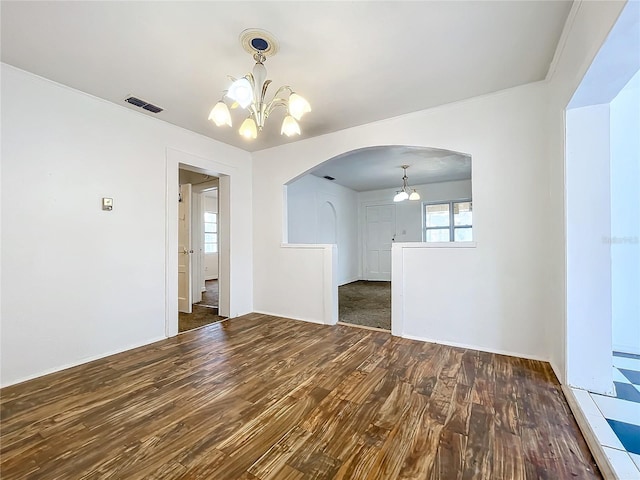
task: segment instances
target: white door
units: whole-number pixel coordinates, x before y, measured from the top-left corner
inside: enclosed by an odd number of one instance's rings
[[[191,198],[192,188],[191,184],[180,185],[180,193],[178,211],[178,311],[185,313],[192,313],[191,262],[191,255],[193,252],[191,245]]]
[[[382,205],[380,206],[366,206],[365,240],[365,280],[391,281],[391,247],[395,231],[395,205]]]

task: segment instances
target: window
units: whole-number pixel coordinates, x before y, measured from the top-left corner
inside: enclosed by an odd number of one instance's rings
[[[461,242],[473,240],[472,231],[472,202],[469,200],[459,201],[443,202],[430,204],[423,204],[424,212],[424,242]]]
[[[205,212],[204,215],[204,253],[218,253],[218,243],[217,220],[217,213]]]

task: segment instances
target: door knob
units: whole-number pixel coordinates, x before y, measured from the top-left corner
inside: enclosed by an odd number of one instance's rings
[[[188,250],[185,248],[182,249],[184,250],[180,253],[187,255],[185,254],[191,254],[195,252],[192,250]]]

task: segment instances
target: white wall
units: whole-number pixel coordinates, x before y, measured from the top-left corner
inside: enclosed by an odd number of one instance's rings
[[[214,253],[204,253],[204,268],[205,280],[218,279],[218,252]],[[217,190],[204,193],[204,211],[211,213],[218,213],[218,195]]]
[[[167,166],[168,148],[199,157],[201,167],[224,165],[231,179],[231,312],[234,316],[252,311],[252,262],[251,175],[250,154],[141,114],[2,64],[2,230],[1,381],[3,386],[163,338],[168,299],[165,293],[165,271],[178,266],[166,264],[172,253],[167,250],[167,214],[177,210],[177,166]],[[101,210],[101,197],[114,197],[114,211],[107,212]],[[167,170],[175,171],[175,185],[168,185]],[[176,194],[166,197],[167,189]]]
[[[546,145],[548,151],[537,160],[540,170],[547,169],[549,184],[541,192],[541,199],[549,204],[544,220],[545,230],[544,241],[546,252],[540,259],[541,263],[546,261],[544,268],[545,274],[542,280],[546,289],[543,295],[548,306],[547,315],[540,319],[542,328],[546,330],[545,344],[550,351],[550,361],[561,381],[566,380],[566,305],[565,204],[565,124],[564,120],[565,110],[588,68],[625,5],[623,1],[599,2],[574,2],[548,75],[546,104],[548,108],[545,123],[547,127]]]
[[[362,278],[364,219],[367,205],[392,205],[396,207],[396,231],[395,242],[422,242],[422,225],[421,208],[422,202],[445,201],[471,198],[471,180],[435,183],[426,185],[411,185],[421,194],[421,201],[394,203],[392,199],[397,190],[386,189],[363,192],[356,192],[343,186],[308,173],[287,185],[287,222],[288,244],[318,244],[335,243],[328,237],[330,228],[322,225],[328,201],[335,210],[337,221],[338,282],[339,286]]]
[[[608,240],[611,230],[610,186],[609,181],[609,104],[566,110],[566,154],[567,284],[567,337],[580,338],[580,342],[571,342],[568,346],[567,382],[571,385],[601,393],[607,393],[612,391],[611,294],[611,252]]]
[[[406,201],[394,203],[393,198],[398,189],[385,189],[358,193],[359,223],[361,227],[361,234],[364,234],[364,225],[367,205],[396,205],[396,229],[395,242],[422,242],[422,211],[421,207],[423,202],[452,201],[472,198],[472,183],[470,179],[461,181],[442,182],[423,185],[411,185],[421,196],[420,201]]]
[[[611,176],[611,260],[613,335],[613,349],[640,355],[640,116],[640,70],[635,75],[610,104]]]
[[[2,70],[2,307],[2,385],[163,337],[167,298],[162,284],[167,264],[164,224],[171,204],[166,204],[167,147],[197,155],[203,167],[213,159],[223,162],[234,175],[222,183],[231,190],[231,253],[232,315],[250,311],[254,295],[255,309],[315,321],[329,316],[327,279],[332,273],[330,248],[283,248],[283,185],[317,164],[349,150],[380,144],[403,144],[453,149],[474,155],[474,214],[477,248],[461,254],[449,252],[439,259],[452,258],[447,268],[468,268],[468,257],[481,264],[482,281],[490,281],[485,304],[496,312],[495,318],[482,319],[470,310],[468,324],[480,319],[489,330],[505,334],[481,346],[540,356],[549,355],[556,372],[564,380],[566,335],[564,197],[564,109],[626,2],[575,2],[547,81],[255,153],[255,181],[251,189],[250,155],[236,149],[3,65]],[[114,196],[116,209],[109,214],[98,210],[101,196]],[[459,334],[453,329],[437,334],[457,341]],[[525,219],[509,225],[503,219],[513,215]],[[144,186],[134,180],[140,174],[149,180]],[[34,303],[34,285],[42,289]],[[540,109],[547,107],[546,116],[541,118]],[[15,179],[30,179],[18,184]]]
[[[336,183],[308,174],[289,184],[286,189],[288,226],[288,244],[324,244],[335,243],[337,247],[337,273],[339,286],[359,279],[358,264],[359,251],[358,246],[357,192]],[[331,225],[335,217],[335,226]],[[273,217],[278,216],[279,211]]]
[[[284,314],[318,322],[323,300],[321,292],[313,289],[322,276],[318,260],[314,260],[311,253],[296,251],[296,257],[282,248],[284,209],[282,190],[284,184],[317,164],[354,149],[378,145],[409,145],[439,148],[465,152],[473,156],[474,233],[478,246],[463,257],[447,255],[448,262],[438,262],[418,274],[413,294],[418,296],[419,287],[455,271],[466,272],[471,261],[476,273],[469,280],[470,286],[485,295],[483,301],[491,317],[469,308],[463,327],[474,328],[485,327],[488,332],[500,332],[499,336],[484,336],[474,343],[478,347],[544,358],[548,357],[544,319],[548,314],[545,298],[546,290],[543,259],[546,252],[545,230],[540,228],[548,213],[547,172],[542,161],[546,150],[546,127],[545,123],[546,85],[532,84],[502,92],[350,129],[254,153],[254,272],[255,286],[254,303],[256,310]],[[415,315],[405,318],[406,331],[421,331],[426,317],[415,307]],[[438,335],[453,342],[466,341],[460,325],[445,327]],[[452,287],[443,301],[458,306],[462,300]],[[428,313],[430,305],[423,297],[408,299]],[[428,257],[420,257],[419,266],[428,261]]]

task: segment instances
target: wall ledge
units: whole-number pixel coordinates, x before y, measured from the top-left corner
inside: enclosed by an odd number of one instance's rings
[[[463,248],[477,248],[477,242],[396,242],[392,244],[398,248]]]
[[[324,249],[333,247],[336,244],[299,244],[283,243],[279,246],[282,248],[297,249]]]

